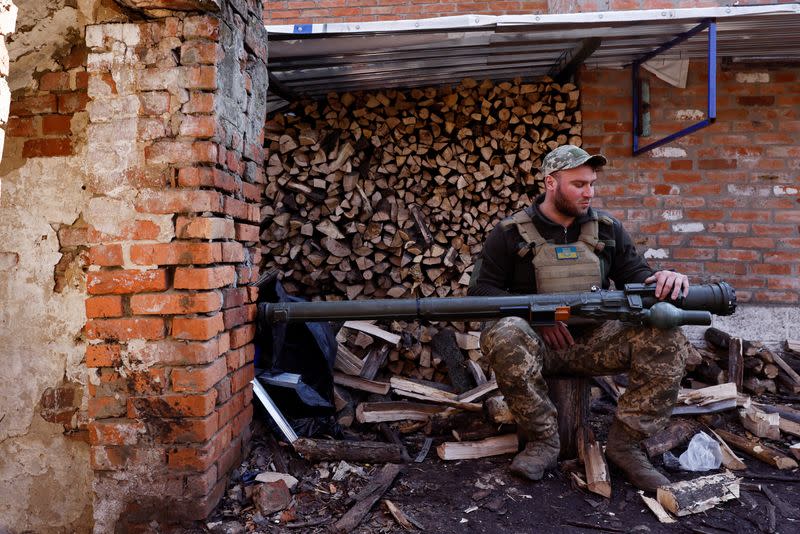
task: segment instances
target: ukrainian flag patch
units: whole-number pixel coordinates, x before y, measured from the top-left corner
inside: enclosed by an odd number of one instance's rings
[[[557,259],[561,260],[576,259],[578,258],[577,250],[575,246],[566,246],[564,247],[555,247],[556,255]]]

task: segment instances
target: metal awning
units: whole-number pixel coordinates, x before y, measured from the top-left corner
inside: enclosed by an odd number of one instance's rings
[[[782,5],[598,12],[551,15],[516,15],[502,16],[470,15],[399,21],[268,26],[268,65],[271,93],[319,96],[331,91],[401,88],[455,83],[466,77],[501,80],[519,77],[526,79],[555,74],[582,62],[591,67],[621,68],[708,19],[717,20],[718,56],[751,60],[783,61],[800,59],[800,2]],[[705,58],[708,44],[702,34],[666,52],[667,58]]]

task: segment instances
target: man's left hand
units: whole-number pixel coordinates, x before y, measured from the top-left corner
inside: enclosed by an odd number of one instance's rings
[[[682,294],[685,298],[688,294],[689,288],[688,276],[672,271],[664,271],[662,270],[655,273],[644,281],[644,283],[656,283],[655,296],[660,300],[664,300],[668,297],[672,300],[677,299]]]

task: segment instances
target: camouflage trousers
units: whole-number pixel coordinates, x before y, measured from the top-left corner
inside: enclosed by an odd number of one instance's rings
[[[495,371],[498,385],[523,435],[530,440],[541,440],[557,432],[556,409],[549,397],[544,376],[599,376],[628,372],[629,386],[618,400],[617,417],[629,429],[646,436],[651,435],[666,425],[678,393],[690,345],[680,329],[661,330],[650,327],[631,327],[616,321],[606,322],[586,333],[575,337],[575,346],[562,350],[549,349],[536,331],[523,319],[512,317],[501,319],[483,330],[480,341],[482,351]]]

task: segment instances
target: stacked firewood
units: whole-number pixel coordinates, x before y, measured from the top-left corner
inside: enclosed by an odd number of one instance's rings
[[[800,375],[780,356],[760,342],[740,339],[715,328],[709,328],[705,332],[707,347],[698,349],[703,359],[702,363],[694,367],[692,374],[701,381],[711,384],[733,382],[741,389],[755,395],[761,395],[765,393],[776,393],[780,390],[790,394],[800,393]]]
[[[271,201],[262,208],[262,240],[265,269],[276,267],[284,272],[284,284],[290,293],[311,297],[319,295],[327,300],[419,296],[459,296],[465,293],[473,262],[487,233],[500,219],[529,204],[538,189],[538,170],[543,154],[563,143],[581,144],[581,113],[578,109],[579,92],[573,84],[557,84],[548,79],[535,83],[477,81],[465,78],[458,86],[400,91],[330,94],[324,102],[307,101],[294,104],[289,110],[272,116],[265,127],[268,156],[266,197]]]

